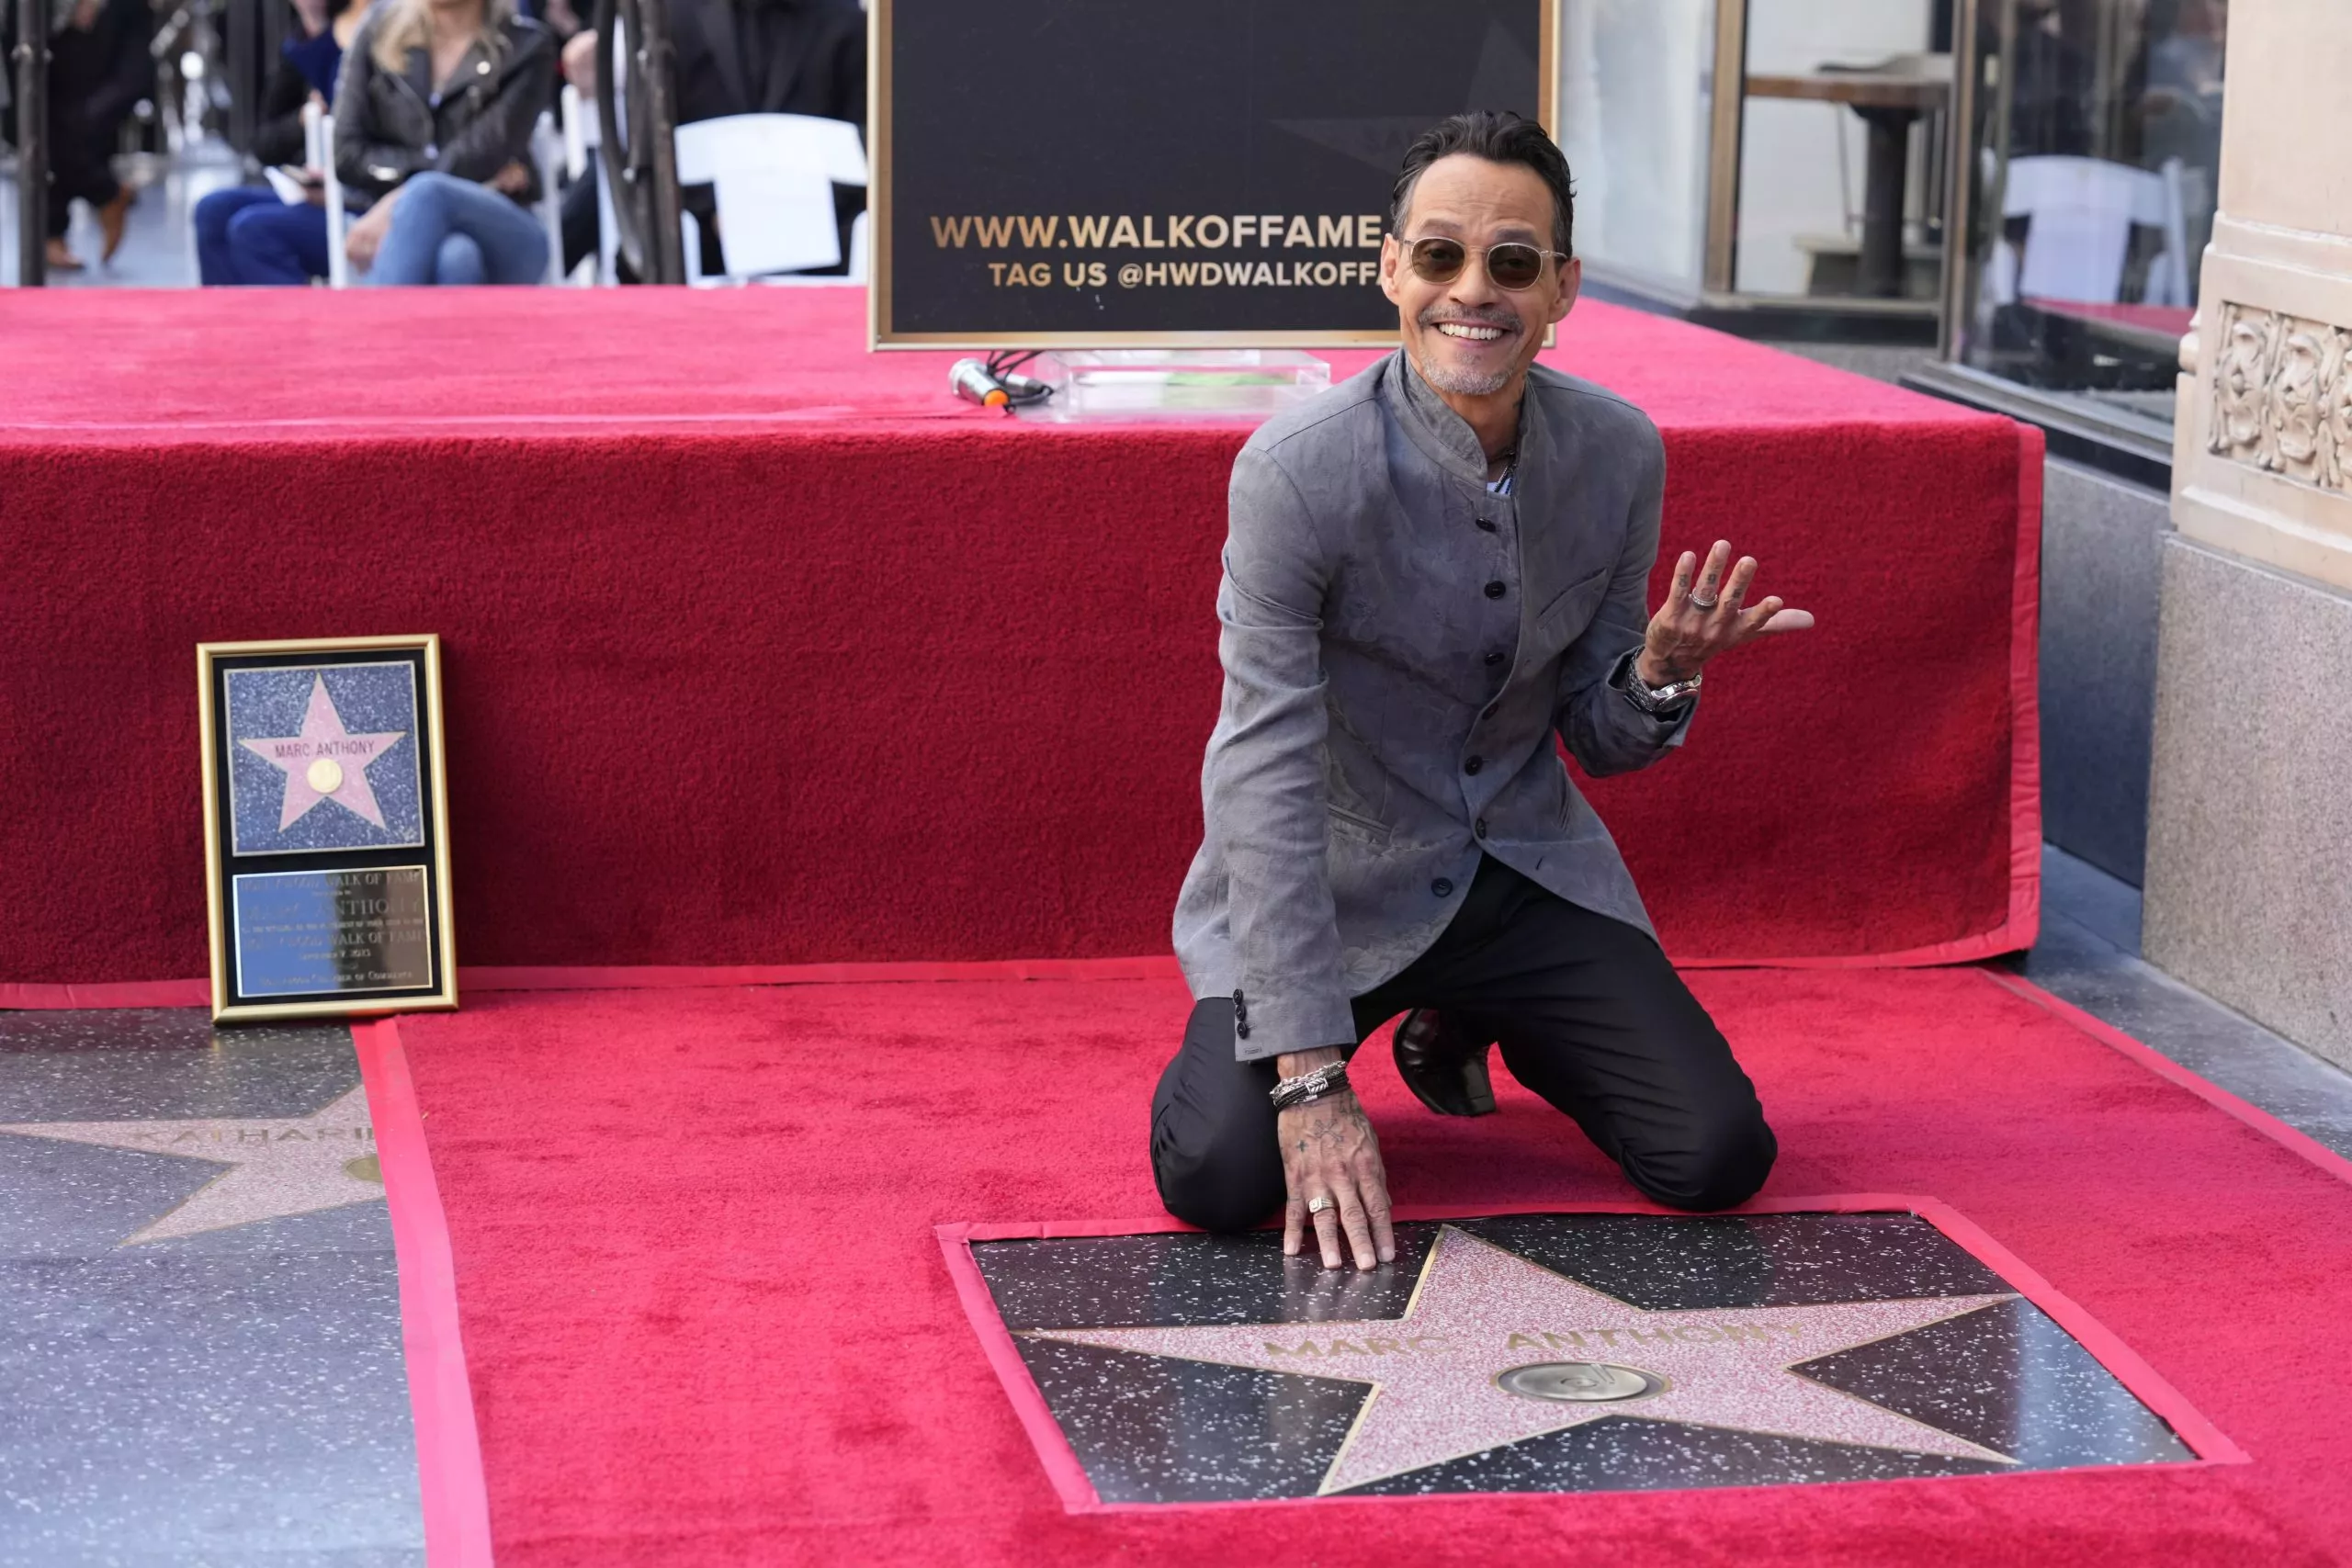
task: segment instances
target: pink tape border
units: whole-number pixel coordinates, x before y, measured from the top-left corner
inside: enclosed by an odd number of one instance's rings
[[[1385,1497],[1287,1498],[1144,1504],[1103,1502],[1096,1492],[1005,1327],[971,1250],[973,1242],[1189,1232],[1193,1228],[1165,1215],[1134,1220],[955,1223],[935,1226],[949,1275],[973,1329],[1067,1512],[1080,1514],[1324,1506],[1373,1506],[1462,1500],[1453,1494]],[[1863,1193],[1753,1201],[1732,1213],[1908,1213],[1925,1220],[1984,1264],[2067,1331],[2138,1399],[2167,1423],[2197,1458],[2161,1466],[2072,1466],[2026,1472],[2024,1475],[2098,1474],[2251,1462],[2250,1456],[2199,1413],[2187,1398],[2095,1317],[1972,1221],[1938,1199],[1908,1195]],[[1395,1212],[1398,1220],[1446,1220],[1521,1213],[1675,1213],[1657,1204],[1630,1200],[1506,1205],[1403,1205]],[[1978,1483],[2012,1479],[2007,1476],[1936,1477],[1939,1482]]]
[[[351,1032],[368,1096],[395,1243],[404,1353],[412,1397],[427,1557],[433,1568],[490,1568],[492,1559],[485,1482],[461,1337],[451,1247],[413,1083],[394,1021],[354,1024]]]
[[[2155,1075],[2191,1092],[2199,1099],[2339,1179],[2352,1184],[2352,1161],[2277,1117],[2214,1084],[2107,1022],[2025,979],[1987,968],[1980,971],[1993,984],[2041,1008]]]

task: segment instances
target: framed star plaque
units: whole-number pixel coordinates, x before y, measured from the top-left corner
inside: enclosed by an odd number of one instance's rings
[[[212,1017],[218,1021],[454,1008],[457,1003],[443,758],[438,637],[430,636],[198,645]]]

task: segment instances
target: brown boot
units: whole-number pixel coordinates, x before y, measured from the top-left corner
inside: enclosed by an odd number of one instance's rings
[[[117,195],[96,210],[103,239],[102,262],[109,264],[122,244],[127,220],[127,214],[135,198],[135,194],[129,185],[119,185]]]
[[[84,270],[84,264],[75,257],[63,238],[51,238],[47,242],[45,265],[48,271],[55,273],[74,273]]]
[[[1427,1008],[1409,1010],[1396,1031],[1392,1051],[1401,1078],[1426,1108],[1441,1115],[1475,1117],[1493,1113],[1496,1110],[1487,1063],[1490,1042],[1473,1040],[1460,1026],[1435,1010]]]

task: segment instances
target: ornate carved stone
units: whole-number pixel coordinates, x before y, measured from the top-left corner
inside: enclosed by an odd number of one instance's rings
[[[2211,412],[2207,439],[2208,451],[2293,480],[2342,493],[2352,493],[2352,332],[2324,322],[2233,303],[2223,305],[2211,373]]]
[[[2218,346],[2213,357],[2212,414],[2209,450],[2245,462],[2257,462],[2262,435],[2264,391],[2270,376],[2276,314],[2229,304],[2222,310]]]
[[[2352,494],[2352,333],[2340,330],[2335,334],[2335,353],[2324,377],[2322,407],[2325,467],[2321,481],[2324,488]]]
[[[2323,470],[2324,412],[2323,375],[2335,358],[2335,330],[2324,324],[2294,318],[2283,318],[2278,336],[2270,381],[2262,466],[2305,483],[2320,483]]]

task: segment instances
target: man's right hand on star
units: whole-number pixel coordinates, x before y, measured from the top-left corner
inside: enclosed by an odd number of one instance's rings
[[[1343,1090],[1278,1112],[1277,1126],[1287,1191],[1284,1228],[1284,1255],[1299,1255],[1310,1219],[1325,1268],[1343,1267],[1342,1235],[1358,1270],[1367,1270],[1396,1258],[1389,1199],[1376,1136],[1353,1090]],[[1342,1059],[1344,1053],[1335,1047],[1280,1055],[1276,1068],[1283,1078],[1294,1077]]]

